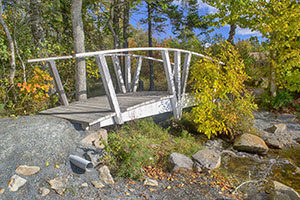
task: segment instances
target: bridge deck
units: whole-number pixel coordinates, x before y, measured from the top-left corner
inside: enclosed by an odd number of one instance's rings
[[[90,98],[85,101],[78,101],[74,102],[67,106],[61,106],[49,109],[41,112],[40,114],[50,115],[70,120],[79,123],[84,127],[90,127],[94,125],[100,127],[115,124],[114,119],[115,113],[111,109],[108,100],[106,96],[100,96],[98,97]],[[123,119],[125,121],[141,118],[158,114],[172,111],[172,107],[170,101],[171,96],[166,92],[150,91],[152,92],[146,91],[148,92],[139,92],[133,93],[117,94],[117,98],[119,103]]]

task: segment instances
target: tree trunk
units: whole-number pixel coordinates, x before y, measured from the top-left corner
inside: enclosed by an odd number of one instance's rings
[[[234,23],[230,24],[230,27],[229,36],[227,40],[229,42],[233,45],[234,43],[234,37],[236,32],[236,28],[237,28],[236,24],[232,24]]]
[[[13,40],[10,33],[8,28],[5,22],[4,23],[3,14],[2,16],[3,12],[2,0],[0,0],[0,22],[3,27],[4,30],[6,34],[8,40],[9,46],[11,53],[11,67],[10,71],[9,82],[12,84],[14,84],[14,79],[16,71],[15,56],[15,50]]]
[[[31,29],[34,41],[35,46],[41,50],[42,48],[43,50],[43,44],[45,41],[44,30],[42,26],[42,22],[41,7],[41,0],[30,0],[30,9],[31,15],[30,13]],[[39,55],[42,56],[44,55]]]
[[[124,40],[123,44],[123,48],[128,48],[129,44],[128,45],[129,32],[128,27],[129,29],[129,25],[130,9],[130,5],[128,0],[123,0],[127,3],[124,5],[124,9],[123,11],[124,15],[123,20],[123,40]]]
[[[120,10],[119,3],[120,5],[120,0],[114,0],[113,13],[113,26],[114,32],[113,30],[114,43],[114,47],[115,49],[119,49],[121,47],[120,40],[120,26],[119,22],[120,16]]]
[[[148,12],[148,43],[149,47],[150,47],[154,46],[152,44],[152,10],[151,3],[149,2],[147,2]],[[149,80],[150,84],[149,91],[153,91],[155,86],[154,85],[154,73],[152,60],[149,60]],[[152,57],[153,55],[152,51],[149,51],[149,57]]]
[[[81,53],[85,52],[84,39],[84,34],[82,16],[82,0],[72,0],[71,12],[73,29],[74,47],[75,54],[76,53]],[[76,58],[75,64],[76,74],[76,98],[79,102],[80,101],[87,99],[87,95],[86,76],[86,67],[85,58]]]
[[[277,93],[276,80],[276,72],[274,67],[274,63],[277,62],[275,59],[274,51],[270,51],[270,57],[271,59],[269,73],[269,82],[270,94],[272,97],[276,97]]]

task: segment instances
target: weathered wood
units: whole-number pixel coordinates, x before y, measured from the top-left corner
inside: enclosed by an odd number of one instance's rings
[[[183,108],[181,102],[181,55],[180,51],[175,51],[174,58],[175,63],[174,68],[174,79],[176,92],[178,112],[178,118],[181,118],[182,114],[182,110]]]
[[[131,57],[130,55],[126,55],[125,58],[125,81],[126,89],[129,93],[131,90]]]
[[[168,89],[171,95],[173,95],[172,99],[171,97],[171,102],[173,110],[174,117],[175,119],[179,119],[178,107],[177,96],[176,98],[176,93],[173,76],[172,77],[172,72],[170,60],[169,54],[167,50],[161,51],[164,62],[164,68],[167,80],[168,85]]]
[[[64,89],[58,72],[56,65],[54,60],[49,60],[51,71],[53,75],[55,84],[58,91],[59,96],[61,101],[65,106],[69,105]]]
[[[142,65],[142,61],[143,59],[142,57],[138,57],[136,66],[134,74],[133,85],[132,91],[135,92],[137,91],[138,83],[141,69]]]
[[[181,97],[181,105],[184,101],[185,96],[184,96],[186,89],[187,82],[189,71],[190,64],[191,62],[192,55],[193,54],[189,53],[185,55],[184,66],[183,64],[182,80],[181,86],[182,90]]]
[[[115,74],[116,74],[117,82],[119,88],[122,93],[126,93],[126,90],[122,74],[119,58],[115,55],[112,55],[112,60],[114,68]]]
[[[113,85],[112,81],[107,64],[105,57],[103,54],[100,54],[96,56],[96,61],[98,65],[101,76],[103,83],[108,99],[109,103],[111,108],[116,114],[115,120],[117,124],[122,124],[123,122],[119,105],[116,95]]]

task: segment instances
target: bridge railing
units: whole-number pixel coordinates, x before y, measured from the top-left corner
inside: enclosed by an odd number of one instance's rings
[[[116,75],[117,83],[119,88],[122,93],[131,92],[136,92],[137,90],[143,59],[158,61],[163,63],[168,86],[168,93],[172,96],[170,100],[171,102],[173,112],[175,119],[181,119],[187,82],[192,56],[195,56],[211,60],[211,58],[198,53],[188,51],[180,49],[149,47],[144,48],[137,48],[119,49],[82,53],[76,54],[72,56],[54,57],[35,59],[28,60],[29,63],[36,62],[49,62],[51,71],[54,77],[55,84],[59,94],[62,103],[66,106],[69,104],[55,63],[56,60],[78,58],[95,57],[99,70],[107,97],[111,108],[116,114],[115,119],[116,123],[121,124],[123,123],[120,107],[113,84],[107,63],[106,57],[111,57],[113,62],[114,71]],[[137,52],[140,51],[159,51],[163,59],[159,59],[145,56],[132,54],[127,54],[130,52]],[[123,79],[119,57],[120,56],[125,56],[125,80]],[[131,57],[138,58],[132,80],[131,73]],[[170,58],[170,52],[174,52],[174,63],[171,63]],[[184,55],[183,67],[181,60],[182,55]]]

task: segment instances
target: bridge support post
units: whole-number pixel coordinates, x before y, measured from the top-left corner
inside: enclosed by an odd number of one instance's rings
[[[183,68],[182,77],[182,84],[181,82],[182,89],[182,93],[180,94],[181,98],[181,105],[183,108],[184,104],[183,106],[185,99],[185,94],[187,82],[188,78],[189,70],[191,62],[192,54],[191,52],[190,52],[186,54],[185,57]]]
[[[166,75],[166,79],[167,79],[169,93],[174,96],[169,100],[171,100],[172,108],[175,120],[176,119],[180,119],[179,112],[179,106],[178,104],[176,92],[174,83],[174,79],[172,73],[171,63],[170,61],[169,52],[166,50],[165,50],[160,53],[162,53],[162,57],[164,62],[164,67]]]
[[[58,92],[60,99],[64,106],[70,105],[69,104],[64,90],[58,71],[54,60],[50,60],[47,62],[49,62],[52,74],[53,74],[54,80],[56,87],[56,88],[58,91]]]
[[[115,118],[114,118],[117,124],[123,124],[124,122],[122,118],[122,116],[120,108],[115,91],[113,85],[112,81],[107,64],[105,57],[103,54],[100,54],[95,56],[96,57],[96,61],[98,65],[101,76],[106,93],[111,109],[115,112],[116,115]]]
[[[133,84],[132,91],[135,92],[137,91],[138,84],[140,73],[141,70],[143,57],[141,56],[140,56],[137,58],[137,62],[134,74]]]
[[[112,60],[116,76],[119,89],[122,93],[126,93],[126,90],[123,77],[122,75],[122,71],[121,70],[119,58],[115,55],[112,55]]]

